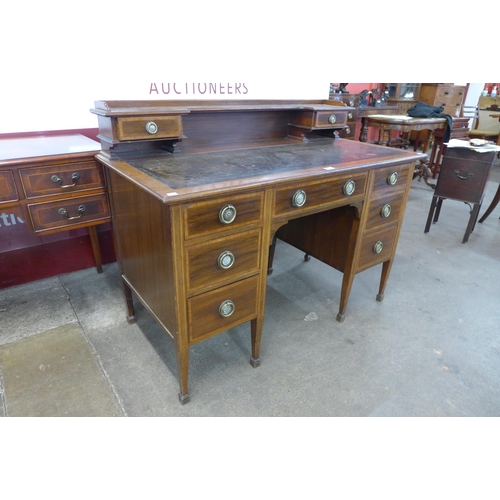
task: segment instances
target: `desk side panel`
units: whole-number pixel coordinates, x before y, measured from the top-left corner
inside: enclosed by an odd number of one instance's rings
[[[119,263],[122,275],[131,286],[143,303],[173,336],[178,330],[175,304],[176,296],[174,278],[174,264],[172,226],[170,208],[153,196],[125,178],[109,169],[107,172],[112,206],[113,226]]]

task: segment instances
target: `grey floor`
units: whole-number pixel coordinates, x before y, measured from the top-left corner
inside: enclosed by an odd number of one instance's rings
[[[423,233],[433,191],[418,179],[413,181],[396,257],[383,303],[375,301],[380,273],[380,265],[358,275],[354,282],[344,324],[336,321],[342,274],[314,260],[305,263],[301,253],[283,243],[277,246],[274,274],[268,278],[266,313],[261,366],[255,369],[250,366],[250,333],[248,323],[190,348],[190,403],[179,405],[176,362],[172,342],[137,302],[137,324],[127,324],[121,286],[116,264],[106,265],[102,275],[91,269],[0,290],[0,415],[7,416],[455,416],[500,416],[500,205],[484,223],[477,225],[467,244],[461,244],[468,218],[468,205],[450,200],[444,202],[439,222],[427,234]],[[500,168],[495,166],[488,185],[481,215],[493,196],[500,181]]]

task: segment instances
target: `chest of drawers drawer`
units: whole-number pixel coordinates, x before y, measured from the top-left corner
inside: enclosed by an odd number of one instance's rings
[[[29,199],[43,196],[58,195],[64,195],[69,192],[100,188],[104,187],[104,178],[102,172],[102,168],[95,161],[61,165],[47,166],[37,168],[21,169],[19,173],[23,187],[25,196]]]
[[[282,216],[299,214],[314,209],[325,206],[345,203],[347,200],[357,198],[364,196],[367,178],[366,174],[357,174],[352,176],[312,182],[310,181],[298,181],[285,187],[276,189],[274,196],[273,216],[277,217]]]
[[[231,328],[256,317],[257,313],[257,295],[259,277],[255,276],[194,297],[187,300],[189,337],[191,342],[197,342]]]
[[[184,205],[185,238],[189,239],[211,234],[216,234],[230,229],[241,228],[247,225],[254,224],[260,224],[262,220],[263,206],[263,201],[264,197],[263,192],[259,192],[241,195],[225,197]]]
[[[14,179],[13,172],[9,170],[0,172],[0,204],[3,203],[17,201],[19,198],[15,184]]]
[[[261,228],[219,239],[186,247],[187,285],[188,292],[195,291],[208,286],[216,286],[222,283],[233,280],[249,274],[259,272],[260,263]]]
[[[64,228],[69,229],[74,226],[83,225],[88,225],[95,222],[104,221],[110,218],[109,208],[106,194],[72,198],[50,202],[29,204],[28,209],[35,233],[42,232],[51,230]]]

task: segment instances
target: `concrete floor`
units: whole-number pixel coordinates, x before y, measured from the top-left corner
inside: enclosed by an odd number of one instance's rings
[[[375,301],[381,269],[380,265],[356,276],[344,324],[336,321],[342,274],[313,259],[306,264],[301,253],[283,243],[277,246],[274,274],[269,278],[261,366],[255,370],[250,364],[250,332],[248,323],[190,348],[190,403],[179,405],[177,373],[173,344],[138,302],[136,306],[137,324],[127,324],[121,286],[116,264],[107,265],[101,275],[89,269],[0,291],[0,416],[440,416],[500,416],[500,308],[499,303],[500,205],[484,223],[477,225],[467,244],[461,244],[469,214],[466,204],[450,200],[443,203],[440,219],[427,235],[423,232],[432,196],[432,189],[414,179],[396,257],[383,303]],[[481,215],[489,204],[500,181],[500,168],[495,167],[488,185]]]

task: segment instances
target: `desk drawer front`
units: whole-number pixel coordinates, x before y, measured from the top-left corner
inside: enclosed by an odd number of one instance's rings
[[[190,341],[196,342],[227,330],[237,325],[257,317],[257,293],[259,277],[255,276],[207,293],[202,294],[188,300],[188,316]]]
[[[35,232],[39,232],[66,227],[69,229],[74,226],[82,224],[84,225],[90,222],[108,219],[110,217],[108,204],[106,194],[70,199],[51,202],[27,205],[28,207]]]
[[[191,246],[186,248],[187,260],[188,291],[190,291],[234,279],[247,273],[256,272],[260,269],[259,251],[261,242],[261,230],[257,229],[232,236],[201,244]]]
[[[19,199],[12,171],[5,171],[0,173],[0,203],[16,201]]]
[[[182,136],[182,120],[180,116],[152,116],[150,117],[123,117],[118,119],[117,128],[118,139],[123,141],[134,140],[149,140],[156,139],[177,138]]]
[[[321,127],[330,128],[333,126],[341,126],[346,125],[348,113],[345,111],[341,112],[318,112],[315,114],[313,126],[316,127]]]
[[[366,225],[366,229],[369,230],[381,225],[397,221],[400,215],[404,192],[399,191],[391,194],[376,198],[371,199],[369,208],[368,217]]]
[[[101,169],[96,162],[89,162],[43,167],[20,170],[20,174],[26,197],[32,198],[57,194],[63,194],[67,192],[77,191],[100,188],[104,186],[104,179]]]
[[[323,180],[314,182],[306,181],[298,181],[286,187],[276,190],[275,194],[274,209],[274,216],[280,216],[294,214],[298,214],[319,207],[339,203],[345,203],[347,200],[355,198],[359,200],[364,194],[366,183],[366,174],[357,174],[349,177],[337,178],[330,180]],[[354,191],[350,194],[348,194],[352,189],[354,185]]]
[[[392,249],[397,229],[397,225],[393,225],[382,230],[370,233],[366,233],[363,237],[358,269],[358,270],[362,270],[390,259],[392,255]]]
[[[230,196],[213,200],[199,202],[185,205],[185,235],[186,239],[197,237],[208,234],[221,232],[251,224],[261,224],[263,207],[263,193],[259,192],[238,196]]]
[[[392,190],[403,190],[407,185],[408,177],[410,174],[410,169],[413,173],[413,165],[401,165],[398,166],[380,169],[375,172],[375,176],[373,188],[373,192],[384,190],[388,192]]]

